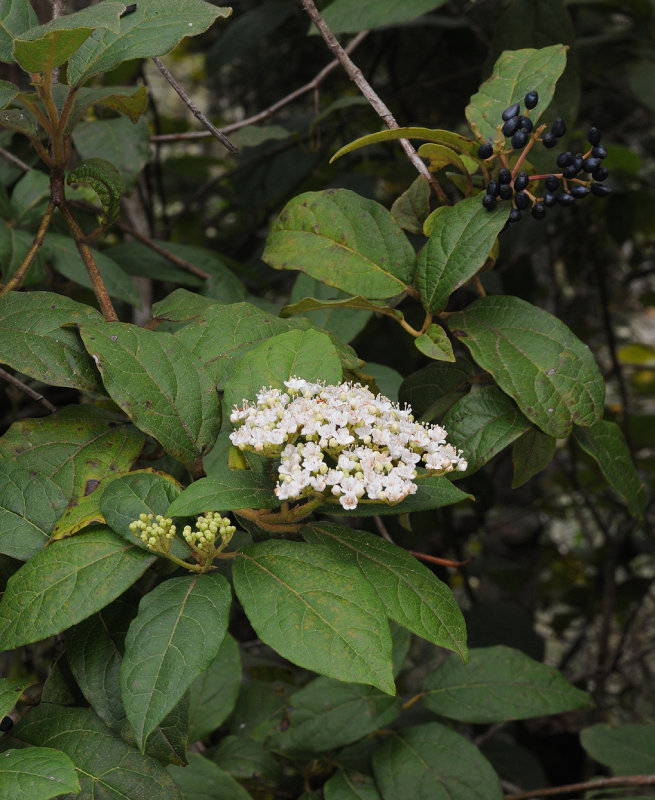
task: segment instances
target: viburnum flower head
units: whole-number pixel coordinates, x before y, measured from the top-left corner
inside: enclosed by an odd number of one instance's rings
[[[280,459],[276,494],[280,500],[290,500],[318,494],[337,496],[343,509],[354,510],[362,499],[393,504],[416,492],[417,467],[422,466],[432,475],[466,470],[468,464],[460,452],[446,442],[446,431],[439,426],[415,422],[409,406],[403,408],[381,395],[375,395],[367,388],[357,383],[329,385],[293,377],[284,382],[287,391],[263,387],[252,406],[245,399],[241,408],[235,407],[229,417],[236,429],[229,436],[236,447]]]

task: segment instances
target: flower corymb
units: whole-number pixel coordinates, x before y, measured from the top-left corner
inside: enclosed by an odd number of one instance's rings
[[[360,499],[382,502],[395,503],[416,492],[417,467],[422,466],[432,475],[466,470],[467,462],[453,446],[446,443],[446,431],[438,426],[415,422],[409,407],[404,408],[358,384],[326,385],[293,378],[285,382],[286,391],[265,387],[257,394],[256,405],[250,406],[245,399],[241,408],[234,408],[230,418],[236,429],[229,436],[236,447],[281,459],[275,492],[282,501],[323,494],[336,496],[344,509],[355,509]]]

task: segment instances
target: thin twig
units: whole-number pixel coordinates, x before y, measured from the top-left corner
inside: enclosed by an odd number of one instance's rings
[[[390,535],[387,528],[382,519],[379,515],[374,515],[373,518],[376,526],[382,537],[391,543],[394,544],[393,540]]]
[[[15,155],[5,149],[0,147],[0,156],[11,163],[15,166],[22,170],[26,172],[31,170],[32,168]]]
[[[24,279],[38,251],[42,245],[52,219],[55,207],[55,202],[51,199],[43,216],[38,230],[28,251],[22,262],[14,274],[0,290],[0,295],[4,295],[10,291],[20,289]]]
[[[236,154],[239,152],[237,147],[228,139],[222,131],[217,128],[193,102],[180,85],[175,79],[159,58],[155,56],[153,60],[156,65],[164,77],[195,116],[210,132],[216,138],[232,153]]]
[[[313,0],[301,0],[303,7],[316,26],[319,32],[350,78],[357,86],[365,98],[389,129],[396,129],[400,127],[389,109],[365,78],[361,71],[354,63],[339,43],[319,12]],[[421,159],[409,140],[404,138],[399,140],[408,157],[419,173],[426,178],[442,204],[449,204],[448,198],[438,182]]]
[[[446,559],[415,551],[407,551],[412,555],[418,559],[439,565],[454,568],[462,567],[468,565],[474,559],[470,558],[462,561],[457,561]]]
[[[40,404],[51,413],[55,412],[57,409],[53,404],[40,394],[11,374],[0,368],[0,377]]]
[[[223,133],[231,133],[248,126],[256,124],[271,117],[279,110],[310,91],[316,91],[327,76],[340,64],[336,58],[327,65],[309,82],[296,89],[267,108],[243,120],[223,126]],[[200,138],[205,138],[211,134],[205,131],[196,131],[184,133],[156,135],[150,137],[150,141],[155,143],[170,142]],[[368,34],[368,30],[357,34],[344,49],[348,53],[352,52]]]
[[[210,274],[204,271],[182,258],[165,249],[146,236],[142,234],[124,222],[119,221],[115,224],[126,233],[142,243],[151,249],[155,252],[168,260],[173,264],[203,279],[211,278]]]
[[[560,786],[519,792],[505,796],[505,800],[526,800],[530,798],[553,796],[602,788],[614,787],[655,785],[655,775],[632,775],[604,778]]]

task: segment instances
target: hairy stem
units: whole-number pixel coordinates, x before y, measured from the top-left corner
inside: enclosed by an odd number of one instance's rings
[[[51,199],[32,243],[23,261],[14,274],[0,291],[0,296],[5,294],[13,290],[17,290],[21,288],[23,281],[35,257],[43,242],[53,216],[55,205],[55,201]]]

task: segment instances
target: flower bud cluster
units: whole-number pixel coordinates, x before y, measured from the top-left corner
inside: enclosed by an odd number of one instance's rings
[[[317,494],[338,497],[343,509],[354,510],[361,499],[395,504],[416,491],[417,466],[421,465],[433,475],[466,470],[467,463],[453,446],[446,443],[446,431],[438,426],[415,422],[409,407],[404,408],[358,384],[344,383],[337,386],[291,378],[285,382],[286,391],[263,387],[252,407],[244,400],[242,408],[234,408],[230,418],[237,429],[229,435],[232,442],[238,448],[281,459],[275,492],[280,500],[289,500]]]
[[[146,514],[141,512],[139,519],[129,523],[129,528],[136,537],[141,539],[145,543],[148,548],[154,551],[165,553],[169,551],[176,532],[176,528],[173,524],[171,518],[165,518],[160,515],[155,516],[153,521],[153,513]]]
[[[213,555],[216,549],[215,542],[217,535],[221,541],[218,550],[222,550],[230,541],[236,529],[231,523],[229,518],[223,517],[217,512],[207,512],[203,515],[198,517],[196,521],[195,530],[188,525],[184,527],[182,534],[186,542],[193,548],[204,553]]]

